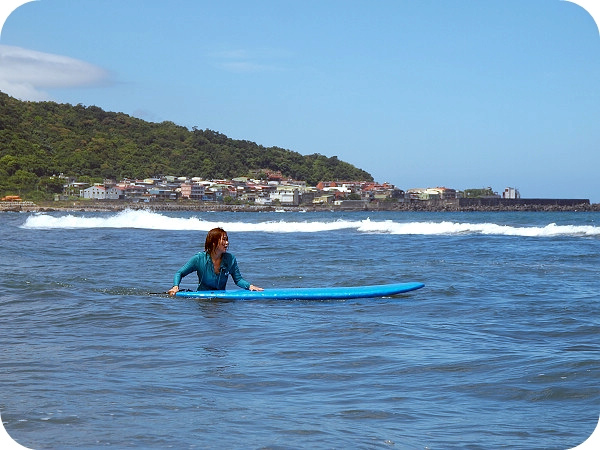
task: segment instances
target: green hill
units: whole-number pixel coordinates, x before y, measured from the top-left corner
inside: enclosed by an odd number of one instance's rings
[[[266,169],[282,172],[284,176],[306,181],[313,186],[323,180],[374,180],[370,174],[334,157],[327,157],[320,154],[304,155],[277,147],[265,147],[249,141],[232,139],[218,132],[210,130],[188,129],[171,122],[154,123],[141,120],[122,113],[107,112],[95,106],[60,104],[53,102],[22,102],[0,92],[0,195],[18,194],[30,197],[43,197],[60,190],[60,184],[51,176],[60,174],[93,179],[137,179],[163,175],[214,178],[230,178],[247,175],[251,170]]]

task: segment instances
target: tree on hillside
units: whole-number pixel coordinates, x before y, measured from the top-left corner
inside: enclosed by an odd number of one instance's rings
[[[296,152],[276,147],[266,148],[248,140],[234,140],[219,132],[195,127],[191,131],[172,122],[150,123],[121,113],[107,112],[96,106],[71,105],[52,102],[22,102],[0,92],[0,195],[16,189],[25,194],[32,191],[53,191],[52,185],[42,181],[62,172],[65,176],[120,179],[125,178],[136,179],[162,175],[197,176],[205,178],[231,178],[248,174],[251,170],[264,169],[279,171],[286,177],[302,180],[314,185],[323,180],[374,180],[370,174],[336,158],[317,154],[304,156]]]

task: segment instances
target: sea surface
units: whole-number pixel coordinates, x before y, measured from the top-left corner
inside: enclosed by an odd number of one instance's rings
[[[4,428],[17,443],[29,448],[93,448],[362,449],[444,449],[453,448],[568,449],[582,443],[592,434],[600,414],[600,212],[519,213],[309,212],[266,213],[125,211],[103,212],[0,213],[0,412]],[[224,226],[245,280],[263,287],[321,287],[421,281],[425,288],[389,298],[317,301],[218,301],[169,298],[165,295],[178,268],[203,247],[207,229]],[[195,289],[197,277],[185,277],[182,288]],[[228,289],[238,289],[230,279]]]

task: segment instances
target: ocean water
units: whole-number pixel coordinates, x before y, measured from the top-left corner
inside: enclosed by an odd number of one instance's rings
[[[600,405],[600,213],[579,212],[561,213],[408,213],[311,213],[160,213],[148,211],[114,212],[0,213],[0,300],[1,316],[0,411],[4,427],[13,439],[27,448],[287,448],[397,448],[408,449],[571,448],[585,441],[597,425]],[[207,229],[222,225],[229,233],[230,251],[237,256],[244,278],[261,287],[317,287],[422,281],[424,289],[389,298],[321,301],[206,301],[173,299],[161,294],[171,287],[174,272],[202,247]],[[181,287],[194,289],[197,280],[190,274]]]

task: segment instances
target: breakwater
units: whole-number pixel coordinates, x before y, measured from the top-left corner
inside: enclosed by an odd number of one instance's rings
[[[445,211],[600,211],[600,204],[591,204],[589,199],[513,199],[491,198],[462,198],[442,200],[415,200],[400,202],[381,201],[369,202],[353,201],[330,204],[287,206],[231,205],[216,202],[160,201],[137,203],[116,200],[78,201],[72,201],[50,202],[35,204],[31,202],[0,202],[0,211],[31,212],[40,212],[66,210],[71,211],[119,211],[127,209],[147,209],[159,211],[221,211],[244,212],[273,211],[405,211],[430,211],[434,212]]]
[[[426,201],[425,209],[430,208],[437,211],[441,210],[460,211],[583,211],[600,210],[600,204],[591,204],[589,199],[569,199],[525,198],[515,199],[493,198],[458,198],[460,199],[437,200],[432,200]]]

